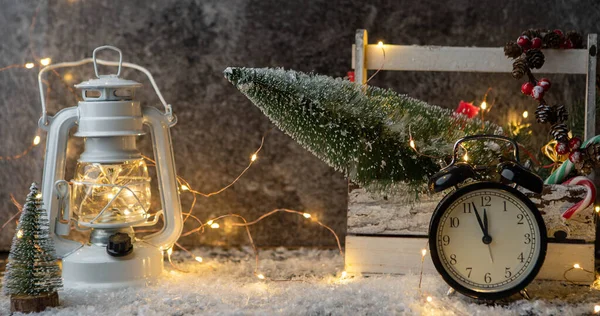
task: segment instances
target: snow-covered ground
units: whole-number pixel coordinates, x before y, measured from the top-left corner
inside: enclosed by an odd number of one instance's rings
[[[157,285],[144,288],[102,292],[65,290],[60,292],[61,306],[45,311],[41,315],[231,315],[405,315],[573,315],[592,314],[595,303],[600,305],[600,292],[584,286],[576,286],[555,282],[537,282],[529,287],[530,294],[536,297],[530,302],[519,298],[496,305],[481,304],[457,294],[450,297],[445,296],[448,287],[438,275],[425,275],[423,279],[422,294],[418,292],[419,275],[360,277],[341,278],[343,259],[336,250],[303,249],[295,250],[278,249],[261,251],[260,272],[266,276],[265,280],[258,279],[254,274],[254,256],[246,250],[197,249],[194,253],[203,257],[204,263],[198,263],[185,253],[175,252],[173,256],[179,267],[187,272],[173,271],[167,262],[165,266],[167,270]],[[9,297],[0,296],[0,315],[9,315]],[[427,294],[434,299],[429,304],[425,299]]]

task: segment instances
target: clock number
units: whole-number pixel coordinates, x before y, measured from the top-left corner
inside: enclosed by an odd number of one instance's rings
[[[490,283],[492,282],[491,273],[487,272],[489,273],[487,273],[484,275],[484,279],[485,283],[489,284]]]
[[[525,239],[524,244],[530,244],[532,240],[531,237],[532,236],[528,233],[527,233],[525,234],[524,235]]]
[[[505,278],[507,278],[507,279],[511,277],[512,276],[512,272],[510,271],[510,267],[506,267],[505,270]]]
[[[520,260],[521,263],[525,262],[524,261],[524,257],[523,252],[521,252],[517,259]]]
[[[481,206],[483,207],[487,206],[491,206],[491,197],[489,196],[481,196]]]
[[[444,246],[448,246],[450,243],[450,236],[446,235],[444,235],[442,239],[443,243]]]
[[[524,215],[522,214],[517,214],[517,218],[518,220],[517,224],[521,225],[525,223],[523,223]]]
[[[471,203],[463,203],[463,212],[465,213],[469,213],[473,212],[471,210]]]
[[[451,228],[455,228],[459,226],[459,218],[457,217],[450,217],[450,226]]]
[[[470,278],[472,271],[472,267],[467,267],[466,269],[468,272],[467,277]]]
[[[456,255],[455,254],[451,254],[450,257],[450,262],[453,266],[454,265],[457,263]]]

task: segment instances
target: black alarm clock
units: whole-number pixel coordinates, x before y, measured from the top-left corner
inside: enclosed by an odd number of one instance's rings
[[[543,186],[542,179],[520,164],[517,143],[509,138],[493,135],[479,135],[462,138],[455,143],[451,164],[430,178],[429,185],[432,191],[439,192],[452,187],[457,188],[445,196],[434,211],[429,228],[429,247],[434,266],[444,279],[454,290],[472,298],[490,300],[505,298],[523,290],[536,276],[544,262],[547,248],[547,234],[545,225],[539,210],[524,194],[517,190],[515,186],[521,186],[536,193],[541,193]],[[474,140],[492,140],[505,141],[512,144],[514,160],[502,161],[496,168],[502,182],[484,181],[476,181],[460,186],[466,179],[477,179],[477,171],[468,163],[459,161],[457,157],[459,146],[462,142]]]

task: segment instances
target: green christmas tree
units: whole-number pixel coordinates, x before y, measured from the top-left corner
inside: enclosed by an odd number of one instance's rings
[[[42,204],[37,185],[33,183],[30,188],[17,228],[17,233],[13,239],[3,284],[3,290],[5,294],[13,296],[34,296],[52,293],[56,292],[62,285],[61,272],[57,262],[53,240],[49,235],[49,223],[46,211],[41,208]]]
[[[279,69],[226,68],[224,76],[268,116],[276,125],[311,152],[337,170],[343,172],[355,183],[375,189],[387,190],[397,183],[406,183],[415,188],[427,182],[429,177],[440,169],[442,160],[451,153],[454,142],[463,136],[475,134],[502,134],[502,129],[491,123],[469,118],[393,91],[370,86],[364,87],[346,80]],[[499,150],[497,145],[489,146],[480,145],[469,149],[469,157],[476,157],[471,154],[477,152],[482,156]]]

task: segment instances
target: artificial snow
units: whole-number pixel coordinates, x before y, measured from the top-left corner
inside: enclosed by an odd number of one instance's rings
[[[173,257],[178,267],[188,272],[175,271],[166,261],[166,271],[156,284],[143,288],[99,291],[64,290],[60,292],[61,306],[47,310],[38,315],[200,315],[422,315],[573,315],[592,314],[595,304],[600,302],[600,291],[593,290],[586,286],[577,286],[559,282],[536,282],[529,286],[529,294],[535,297],[530,301],[523,300],[518,296],[498,304],[484,304],[457,294],[446,296],[448,287],[438,275],[427,275],[423,276],[422,293],[418,291],[419,275],[395,275],[359,276],[342,278],[343,258],[336,250],[303,249],[291,250],[279,249],[260,251],[260,272],[266,276],[266,280],[259,280],[254,274],[254,257],[250,250],[199,249],[193,253],[204,258],[200,264],[187,254],[175,251]],[[0,315],[9,315],[9,298],[3,295],[0,301]],[[427,296],[433,297],[431,302],[426,301]]]

